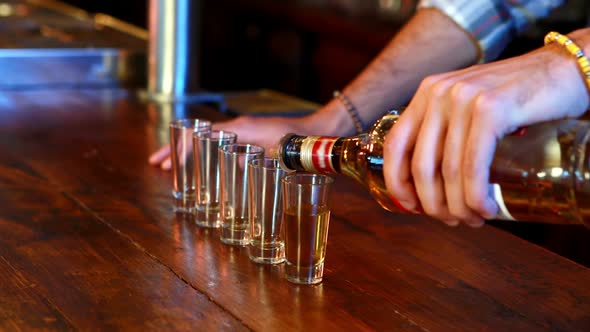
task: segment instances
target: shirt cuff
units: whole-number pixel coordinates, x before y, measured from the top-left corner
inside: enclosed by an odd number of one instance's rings
[[[515,33],[514,26],[510,13],[502,10],[489,1],[481,1],[465,0],[461,1],[441,0],[421,0],[417,8],[433,8],[438,10],[450,18],[471,37],[476,45],[479,49],[479,62],[486,62],[496,59]]]

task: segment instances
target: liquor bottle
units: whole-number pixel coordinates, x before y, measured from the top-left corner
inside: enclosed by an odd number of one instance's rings
[[[491,168],[490,181],[490,191],[498,206],[499,212],[496,219],[531,221],[566,224],[586,224],[590,226],[590,122],[572,119],[547,122],[528,127],[525,135],[510,135],[502,139],[498,144]],[[383,144],[386,134],[398,119],[400,112],[393,109],[375,123],[366,133],[351,137],[301,136],[287,133],[281,140],[278,153],[283,167],[300,171],[341,174],[352,178],[366,186],[376,201],[384,208],[390,211],[399,212],[390,197],[385,186],[383,175]]]

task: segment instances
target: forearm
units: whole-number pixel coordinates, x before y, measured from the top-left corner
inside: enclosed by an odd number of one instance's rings
[[[387,135],[383,148],[384,160],[383,164],[384,178],[391,196],[406,210],[417,211],[420,207],[426,214],[441,220],[450,225],[456,225],[460,221],[473,226],[480,226],[483,220],[497,217],[498,208],[496,202],[489,194],[490,170],[496,151],[496,143],[504,137],[518,128],[550,120],[578,117],[586,111],[590,104],[587,87],[580,67],[586,68],[585,60],[579,63],[579,51],[561,37],[551,34],[548,39],[551,43],[534,51],[504,60],[438,75],[423,81],[407,108]],[[568,37],[588,53],[590,37],[588,28],[568,33]]]
[[[422,9],[411,19],[367,68],[343,90],[346,95],[357,108],[362,119],[365,124],[370,124],[382,115],[388,109],[406,104],[415,92],[422,79],[429,75],[448,71],[468,66],[475,63],[478,57],[478,48],[469,35],[448,17],[435,9]],[[313,115],[314,123],[320,123],[324,126],[322,130],[325,134],[342,135],[350,134],[354,131],[353,123],[340,101],[332,100],[329,104]]]
[[[557,75],[556,79],[567,80],[573,82],[577,82],[578,89],[574,89],[569,92],[571,98],[577,100],[584,105],[586,111],[587,110],[590,108],[590,89],[586,81],[586,78],[575,56],[567,51],[565,47],[556,43],[551,43],[540,50],[546,49],[556,55],[556,64],[552,65],[553,70]],[[590,28],[583,28],[567,33],[567,35],[582,51],[587,58],[590,58]],[[590,119],[590,112],[587,111],[581,117],[586,120]],[[557,68],[566,68],[560,72]]]
[[[345,92],[353,102],[365,111],[364,119],[373,120],[378,117],[390,107],[402,105],[408,102],[424,77],[432,74],[449,71],[471,65],[477,61],[477,48],[467,33],[460,28],[449,18],[435,9],[422,9],[416,15],[371,64],[351,84],[346,87]]]

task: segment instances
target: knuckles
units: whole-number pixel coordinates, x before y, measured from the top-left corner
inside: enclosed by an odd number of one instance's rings
[[[493,135],[498,139],[511,120],[504,117],[509,110],[502,106],[503,97],[501,92],[493,89],[484,89],[477,79],[463,79],[455,75],[438,74],[429,76],[422,81],[418,90],[417,95],[428,98],[423,114],[427,114],[430,109],[441,110],[445,112],[465,112],[465,114],[447,114],[443,117],[451,121],[455,118],[465,120],[465,117],[470,117],[470,127],[465,133],[464,140],[482,135]],[[440,165],[434,165],[432,156],[423,156],[419,154],[412,154],[410,162],[410,171],[415,183],[422,186],[434,183],[440,172],[445,182],[457,181],[460,176],[467,185],[481,183],[483,178],[487,176],[489,165],[483,165],[482,158],[477,157],[482,153],[486,153],[488,147],[474,146],[466,142],[463,158],[454,158],[453,153],[455,147],[443,146],[454,142],[445,142],[441,146],[445,150]],[[445,200],[436,202],[421,202],[425,213],[432,217],[439,219],[449,218],[449,214],[457,220],[466,221],[474,219],[474,213],[482,216],[489,215],[491,211],[487,211],[487,188],[463,188],[464,202],[446,202]],[[395,136],[390,133],[385,140],[385,148],[390,153],[395,154]],[[391,189],[398,188],[400,180],[392,177],[390,181]],[[444,108],[431,106],[437,103],[444,103]],[[504,118],[504,122],[499,121]],[[405,194],[392,192],[395,194]]]
[[[446,80],[442,80],[433,84],[430,89],[430,99],[434,101],[434,100],[439,101],[442,99],[449,98],[450,94],[450,92],[452,89],[453,83]]]
[[[426,78],[420,86],[420,89],[427,91],[430,99],[435,99],[439,102],[443,100],[450,102],[451,105],[464,105],[467,103],[471,102],[474,96],[485,95],[487,92],[480,87],[477,82],[446,75],[434,75]]]
[[[462,102],[467,98],[477,94],[478,88],[467,82],[461,81],[455,83],[450,89],[449,95],[454,104],[458,104]]]
[[[435,176],[433,166],[429,162],[424,160],[419,156],[413,156],[411,162],[411,170],[412,176],[416,182],[421,183],[428,183],[433,181]]]
[[[460,160],[452,155],[449,155],[449,150],[446,150],[447,154],[444,155],[441,168],[443,177],[447,182],[456,181],[461,175],[461,160]]]
[[[498,114],[503,111],[500,102],[501,98],[496,93],[489,91],[481,92],[476,95],[474,101],[473,117],[475,121],[479,120],[484,121],[488,119],[494,115],[494,114]]]
[[[421,81],[423,82],[420,83],[418,91],[423,91],[431,89],[434,86],[439,82],[443,81],[444,79],[444,75],[438,74],[434,75],[432,75],[428,76]]]

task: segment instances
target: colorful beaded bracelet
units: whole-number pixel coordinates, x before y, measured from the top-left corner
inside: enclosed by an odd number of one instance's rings
[[[556,42],[561,45],[570,53],[575,56],[580,70],[587,88],[590,95],[590,61],[585,55],[581,48],[565,35],[552,31],[547,34],[544,39],[544,43],[547,45],[553,42]]]

